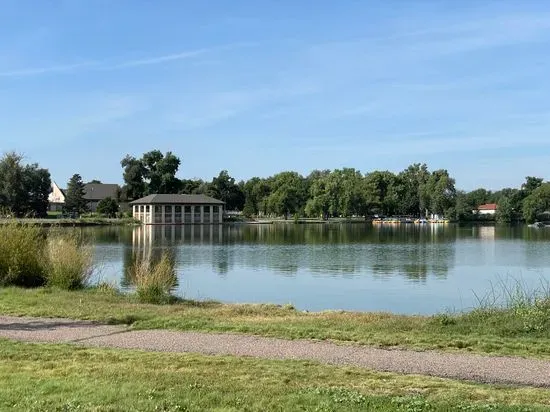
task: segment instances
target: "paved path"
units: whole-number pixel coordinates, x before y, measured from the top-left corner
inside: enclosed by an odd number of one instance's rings
[[[356,366],[381,371],[426,375],[490,383],[498,383],[550,387],[550,361],[509,357],[494,357],[466,354],[456,354],[425,351],[387,350],[363,346],[339,345],[331,343],[302,340],[287,340],[245,335],[166,331],[162,330],[132,330],[122,326],[114,326],[102,325],[90,322],[64,319],[27,318],[0,316],[0,337],[23,341],[68,343],[99,347],[109,347],[168,352],[187,352],[207,354],[246,356],[271,359],[289,359],[312,360],[327,364]]]

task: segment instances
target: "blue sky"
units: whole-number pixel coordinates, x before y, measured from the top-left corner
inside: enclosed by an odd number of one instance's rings
[[[426,162],[432,168],[447,168],[456,179],[458,188],[519,186],[527,174],[550,179],[550,4],[546,1],[286,1],[251,1],[25,0],[0,0],[0,152],[14,150],[50,169],[53,179],[63,185],[73,173],[80,173],[86,181],[96,178],[106,182],[122,182],[120,160],[127,153],[138,156],[151,149],[174,152],[183,159],[179,177],[212,179],[223,168],[239,180],[293,169],[304,174],[314,169],[354,167],[364,172],[376,169],[398,171],[415,162]]]

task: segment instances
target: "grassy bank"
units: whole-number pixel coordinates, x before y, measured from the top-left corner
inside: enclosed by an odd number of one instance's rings
[[[25,225],[35,225],[43,227],[76,227],[99,226],[115,226],[134,225],[139,224],[134,218],[121,218],[83,217],[85,218],[71,219],[66,218],[54,219],[49,218],[39,219],[30,218],[20,219],[0,219],[0,225],[11,224],[15,222]]]
[[[290,307],[271,305],[236,305],[207,302],[184,301],[170,305],[137,304],[137,296],[119,294],[108,288],[100,288],[72,291],[63,291],[46,288],[26,289],[12,287],[0,289],[0,314],[87,319],[110,323],[127,323],[138,329],[165,329],[243,333],[294,339],[304,338],[373,345],[381,347],[395,347],[452,351],[465,351],[490,354],[513,355],[550,358],[550,330],[546,324],[537,323],[533,329],[527,320],[532,318],[528,312],[525,318],[514,309],[495,309],[487,308],[460,315],[410,316],[380,313],[324,312],[312,313],[297,311]],[[542,321],[549,322],[542,312]]]
[[[136,351],[80,348],[66,345],[30,344],[0,340],[0,409],[34,411],[113,410],[199,411],[205,410],[242,411],[278,410],[329,411],[357,411],[361,410],[394,411],[491,411],[546,411],[550,402],[550,392],[543,389],[502,387],[465,383],[444,379],[374,372],[350,367],[335,367],[300,361],[273,361],[223,356],[205,356],[186,354],[151,353]]]

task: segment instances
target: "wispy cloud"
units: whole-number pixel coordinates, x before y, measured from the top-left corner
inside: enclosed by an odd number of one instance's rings
[[[105,71],[132,68],[143,66],[159,65],[189,59],[210,53],[244,47],[251,47],[255,43],[235,43],[232,44],[186,51],[170,54],[136,59],[132,59],[118,62],[111,60],[96,60],[80,63],[57,65],[41,67],[34,67],[0,71],[0,77],[22,77],[74,72],[82,70],[101,70]]]
[[[96,62],[86,62],[84,63],[79,63],[73,64],[61,65],[42,67],[26,68],[0,72],[0,77],[17,77],[34,76],[47,74],[64,73],[72,72],[81,69],[90,68],[98,65]]]
[[[317,90],[315,86],[307,84],[280,84],[262,88],[254,88],[213,93],[196,96],[190,96],[191,100],[179,105],[177,109],[172,111],[166,116],[166,120],[181,128],[188,129],[207,127],[252,111],[260,107],[290,100],[315,93]]]
[[[202,49],[198,50],[167,55],[142,59],[132,60],[109,66],[103,68],[109,70],[115,69],[119,69],[142,66],[153,65],[176,61],[181,60],[192,58],[206,53],[212,50],[210,49]]]
[[[103,130],[107,127],[113,127],[118,122],[123,122],[148,109],[149,105],[145,99],[134,95],[110,94],[101,93],[84,96],[73,96],[69,98],[51,99],[47,102],[40,102],[38,111],[36,106],[29,108],[29,112],[18,117],[7,119],[3,126],[16,132],[6,138],[3,144],[12,145],[24,148],[27,146],[35,148],[76,141],[87,133]],[[36,140],[25,139],[24,136],[34,136]]]

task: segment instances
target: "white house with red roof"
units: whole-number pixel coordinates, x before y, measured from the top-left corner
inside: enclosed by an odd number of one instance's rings
[[[471,211],[475,214],[484,215],[495,215],[498,207],[496,203],[489,203],[491,204],[487,204],[479,205],[476,210]]]

